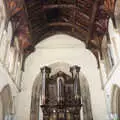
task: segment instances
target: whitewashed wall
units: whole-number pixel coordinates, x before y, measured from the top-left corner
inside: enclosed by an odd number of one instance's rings
[[[97,63],[95,58],[93,54],[89,51],[85,49],[85,46],[81,41],[66,35],[62,34],[60,35],[55,35],[46,39],[39,43],[36,47],[36,51],[29,56],[26,61],[25,66],[25,71],[23,75],[22,90],[22,91],[18,96],[17,98],[18,102],[16,108],[17,106],[17,110],[16,119],[19,120],[29,120],[30,116],[31,95],[32,91],[32,87],[35,80],[37,76],[40,71],[40,67],[44,66],[45,65],[49,65],[53,63],[59,62],[63,62],[67,63],[71,65],[77,65],[81,66],[81,70],[87,79],[90,87],[91,97],[93,114],[94,120],[107,120],[107,113],[105,101],[104,93],[101,88],[101,84],[100,80],[99,71],[97,68]]]

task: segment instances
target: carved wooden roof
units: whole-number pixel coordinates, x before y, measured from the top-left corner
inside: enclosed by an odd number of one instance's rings
[[[108,29],[108,23],[109,17],[113,15],[116,0],[5,0],[5,3],[8,16],[8,20],[11,20],[13,25],[14,31],[14,35],[12,36],[17,36],[19,40],[20,46],[22,50],[29,51],[41,40],[46,37],[52,34],[62,32],[78,38],[86,43],[86,46],[92,49],[100,49],[101,42],[103,37],[106,33]]]

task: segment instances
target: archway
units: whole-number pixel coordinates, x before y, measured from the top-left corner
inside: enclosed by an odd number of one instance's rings
[[[118,117],[116,118],[120,119],[120,101],[119,103],[120,99],[120,88],[116,85],[113,86],[112,97],[111,109],[112,111],[113,117]]]
[[[40,98],[41,90],[42,80],[42,76],[40,72],[36,79],[33,85],[32,91],[31,106],[30,120],[42,120],[43,118],[41,111],[40,104]],[[81,85],[80,83],[80,86],[81,90],[82,104],[82,109],[80,115],[81,113],[81,119],[84,120],[93,120],[92,114],[91,103],[90,96],[89,87],[88,83],[86,79],[81,72],[79,75]],[[71,66],[65,63],[56,63],[48,66],[52,69],[51,75],[53,75],[57,73],[58,71],[62,71],[67,74],[70,75],[69,69],[70,67]]]
[[[0,120],[6,120],[11,119],[12,115],[11,117],[12,109],[12,104],[11,91],[9,85],[6,85],[2,90],[0,93]]]

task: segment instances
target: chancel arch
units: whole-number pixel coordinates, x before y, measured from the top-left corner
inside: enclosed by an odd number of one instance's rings
[[[41,71],[35,81],[32,89],[31,108],[30,116],[30,120],[64,120],[65,118],[68,120],[89,120],[87,119],[91,120],[93,119],[92,114],[91,103],[90,96],[89,87],[88,83],[86,79],[81,72],[79,67],[77,66],[72,67],[68,64],[64,63],[57,63],[50,65],[41,69]],[[46,79],[48,80],[44,81],[45,77],[47,77]],[[78,78],[75,82],[75,78],[78,77],[79,79]],[[75,100],[74,97],[76,97],[76,98]],[[47,85],[46,83],[44,82],[47,82]],[[46,90],[47,92],[47,93],[45,92]],[[75,101],[77,99],[76,103]],[[45,74],[46,71],[46,76]]]

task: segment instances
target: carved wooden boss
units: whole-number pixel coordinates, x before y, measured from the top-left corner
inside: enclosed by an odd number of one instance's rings
[[[74,66],[70,68],[70,73],[71,71],[72,76],[70,76],[61,71],[57,72],[57,73],[51,76],[50,75],[51,69],[47,67],[45,67],[41,69],[42,75],[42,84],[41,101],[41,106],[43,113],[43,120],[80,120],[80,116],[81,100],[80,84],[79,75],[80,67],[76,66]]]

